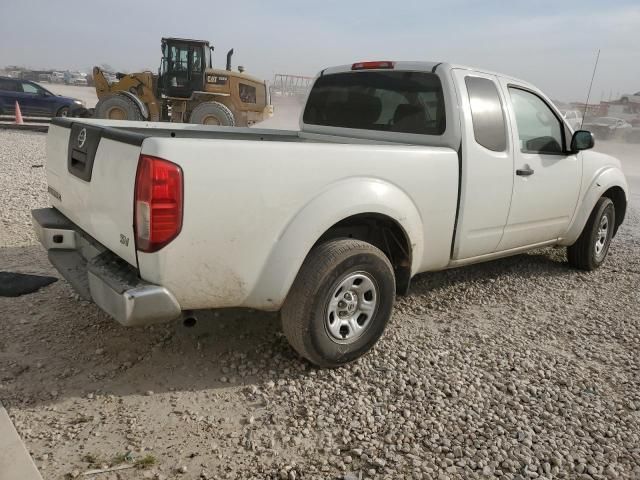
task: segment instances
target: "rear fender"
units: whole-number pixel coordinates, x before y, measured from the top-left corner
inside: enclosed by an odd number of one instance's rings
[[[607,166],[599,170],[595,173],[582,198],[576,210],[571,226],[558,244],[568,246],[575,243],[583,230],[590,215],[597,202],[603,195],[608,190],[613,187],[620,187],[624,192],[628,200],[628,186],[623,173],[620,169],[611,166]]]
[[[423,254],[423,223],[417,208],[408,195],[396,186],[378,179],[370,178],[350,178],[331,185],[308,203],[295,215],[283,230],[263,268],[255,287],[244,303],[268,310],[276,310],[281,306],[302,264],[312,247],[324,233],[339,221],[357,214],[370,213],[382,214],[395,220],[404,230],[410,242],[412,262],[411,273],[415,274]]]

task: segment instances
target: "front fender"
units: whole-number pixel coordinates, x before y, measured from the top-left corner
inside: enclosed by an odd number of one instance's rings
[[[561,245],[568,246],[575,243],[583,230],[590,215],[597,202],[603,195],[608,190],[613,187],[620,187],[624,192],[628,200],[628,186],[624,175],[621,169],[613,166],[605,166],[595,172],[585,191],[581,196],[581,200],[578,205],[570,227],[559,243]]]
[[[345,179],[329,186],[305,205],[290,221],[282,231],[264,266],[254,289],[244,303],[271,310],[280,308],[304,260],[312,247],[325,232],[339,221],[357,214],[372,213],[386,215],[399,223],[407,234],[412,250],[412,274],[416,272],[423,255],[423,222],[416,206],[407,194],[395,185],[378,179],[357,177]]]

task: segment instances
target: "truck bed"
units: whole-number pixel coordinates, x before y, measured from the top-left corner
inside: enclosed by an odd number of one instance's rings
[[[243,306],[275,311],[280,307],[296,272],[291,266],[299,263],[324,231],[340,220],[357,213],[373,211],[398,219],[414,238],[423,238],[415,248],[411,271],[442,268],[448,263],[458,195],[458,155],[452,148],[422,146],[290,131],[216,127],[195,125],[95,120],[55,119],[48,135],[47,172],[52,206],[106,248],[138,270],[141,279],[170,289],[183,309]],[[134,228],[134,190],[139,157],[149,156],[169,161],[182,168],[184,183],[184,206],[181,232],[170,244],[153,254],[137,250]],[[84,129],[89,143],[95,143],[93,152],[77,145]],[[429,245],[429,250],[422,251],[422,243]]]

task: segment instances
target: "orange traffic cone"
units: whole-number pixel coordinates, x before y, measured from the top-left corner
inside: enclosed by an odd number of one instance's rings
[[[16,99],[15,106],[15,123],[19,125],[25,124],[23,119],[18,101]]]

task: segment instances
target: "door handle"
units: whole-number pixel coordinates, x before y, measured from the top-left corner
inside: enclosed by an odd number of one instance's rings
[[[533,174],[534,174],[534,170],[532,169],[527,165],[526,164],[525,168],[516,170],[516,174],[520,176],[529,176]]]

